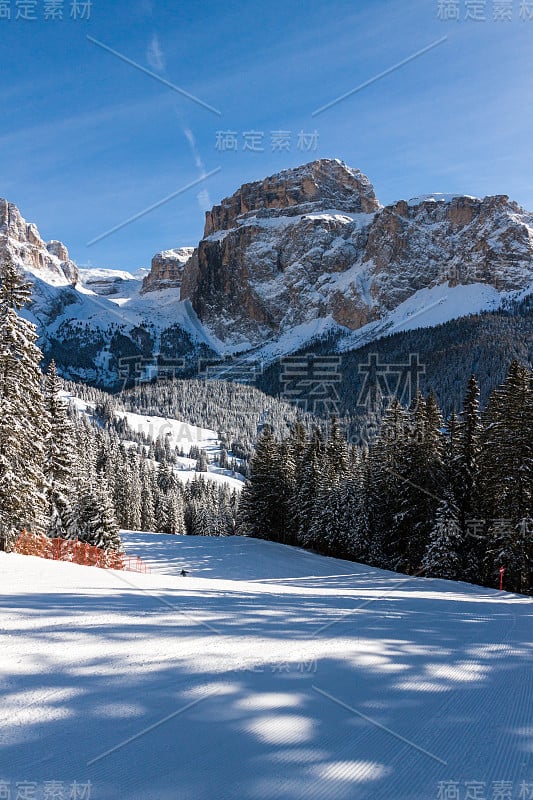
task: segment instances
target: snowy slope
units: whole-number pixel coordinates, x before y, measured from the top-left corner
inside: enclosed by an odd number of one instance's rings
[[[2,711],[0,717],[0,780],[34,782],[42,795],[45,781],[92,783],[91,798],[137,800],[330,800],[424,800],[438,797],[439,782],[458,781],[461,799],[466,796],[465,782],[483,781],[487,798],[493,798],[493,781],[511,781],[516,799],[522,782],[533,784],[533,732],[531,726],[533,601],[464,584],[409,578],[265,542],[139,534],[127,534],[128,550],[152,561],[153,574],[118,573],[0,553],[0,598]],[[192,571],[185,579],[177,574],[183,565]]]
[[[533,284],[527,291],[499,292],[493,287],[483,283],[476,283],[465,285],[451,286],[446,282],[436,286],[419,290],[382,319],[364,326],[357,331],[343,331],[339,340],[338,350],[348,350],[390,334],[421,328],[433,327],[469,315],[498,310],[509,300],[518,299],[533,291]]]
[[[178,419],[148,416],[122,411],[115,411],[115,418],[126,420],[129,426],[134,432],[145,436],[152,441],[168,436],[171,448],[177,448],[187,454],[194,445],[206,451],[209,462],[214,461],[220,454],[221,449],[220,442],[215,431],[198,427]],[[183,482],[187,482],[200,476],[216,483],[228,485],[232,489],[241,490],[245,479],[231,470],[219,468],[215,463],[208,463],[208,472],[196,473],[196,459],[185,456],[177,458],[175,472],[178,479]],[[61,392],[62,396],[68,401],[74,404],[78,411],[91,417],[94,412],[94,404],[80,399],[66,392]],[[230,460],[234,457],[230,450],[228,454]]]
[[[215,431],[204,429],[176,419],[140,415],[130,412],[117,411],[115,415],[119,418],[125,418],[130,428],[149,437],[154,442],[160,437],[168,436],[171,447],[180,449],[186,454],[193,445],[206,451],[209,461],[220,455],[220,442]],[[205,479],[226,484],[233,489],[241,490],[245,479],[237,476],[230,470],[221,468],[209,462],[207,473],[200,473]],[[185,457],[177,457],[176,475],[181,481],[186,482],[200,476],[195,470],[196,459]],[[234,456],[230,451],[229,458]]]
[[[351,330],[337,323],[329,316],[296,326],[272,342],[251,350],[236,360],[242,363],[261,363],[267,365],[278,358],[297,351],[328,335],[332,335],[337,341],[332,347],[335,351],[342,352],[354,349],[391,334],[421,328],[430,328],[466,316],[500,309],[511,300],[518,301],[527,295],[533,293],[533,284],[527,289],[508,292],[499,292],[493,287],[483,283],[475,283],[467,285],[450,286],[448,281],[435,286],[418,290],[407,300],[378,320],[369,323],[356,330]]]

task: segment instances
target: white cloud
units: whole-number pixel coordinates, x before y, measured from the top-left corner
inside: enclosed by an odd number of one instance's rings
[[[205,212],[211,210],[213,205],[208,191],[204,189],[197,194],[198,204],[201,210]]]
[[[164,54],[161,47],[158,36],[154,33],[148,46],[146,56],[149,66],[155,71],[161,73],[166,71],[166,64]]]
[[[200,173],[200,177],[203,177],[207,174],[205,165],[200,155],[194,134],[190,128],[184,127],[183,131],[188,141],[194,158],[195,164]],[[197,198],[199,206],[202,211],[206,211],[212,209],[212,204],[209,193],[206,188],[197,193]]]

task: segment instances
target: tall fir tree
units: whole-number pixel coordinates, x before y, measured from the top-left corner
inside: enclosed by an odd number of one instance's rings
[[[279,501],[279,483],[272,478],[278,473],[279,463],[279,453],[278,444],[269,425],[265,425],[258,438],[255,451],[250,464],[251,474],[242,491],[239,509],[239,530],[241,534],[254,536],[258,538],[271,538],[277,542],[283,537],[283,521]]]
[[[75,446],[73,426],[68,416],[66,403],[61,396],[61,386],[54,360],[52,360],[45,375],[45,400],[49,423],[49,427],[45,442],[45,467],[48,526],[48,536],[72,539],[76,534],[75,528],[76,524],[74,507],[72,503],[73,493],[73,472],[75,464]]]
[[[87,486],[80,496],[77,511],[77,531],[79,540],[100,548],[118,551],[123,550],[111,496],[109,490],[104,481],[97,481],[91,486]]]
[[[48,418],[42,390],[42,375],[40,370],[41,352],[37,346],[37,335],[35,326],[20,316],[18,312],[31,301],[31,286],[11,261],[7,260],[0,267],[0,518],[10,540],[25,526],[39,533],[46,530],[45,440],[48,432]]]
[[[459,510],[449,495],[440,504],[437,510],[435,522],[430,533],[429,540],[421,563],[427,576],[455,580],[463,579],[463,536],[459,516]]]

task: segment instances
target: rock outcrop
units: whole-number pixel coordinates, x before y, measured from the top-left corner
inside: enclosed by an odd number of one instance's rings
[[[375,196],[373,188],[367,177],[358,170],[351,169],[338,160],[321,159],[295,169],[289,169],[260,181],[245,184],[230,197],[225,199],[206,214],[204,238],[217,231],[226,230],[234,226],[237,219],[254,212],[261,218],[262,212],[274,210],[281,216],[293,216],[302,214],[307,209],[316,211],[331,208],[356,213],[360,212],[371,213],[379,208],[379,204]]]
[[[338,161],[322,160],[244,186],[206,215],[205,235],[183,270],[180,298],[190,300],[201,321],[224,343],[246,347],[282,335],[292,328],[328,316],[352,330],[381,317],[420,289],[448,281],[452,285],[478,282],[490,284],[500,291],[524,288],[533,281],[533,216],[503,195],[478,199],[474,197],[433,195],[380,207],[368,178]]]
[[[10,258],[21,267],[55,285],[75,285],[78,279],[78,270],[76,264],[70,260],[67,248],[61,242],[53,240],[46,244],[42,239],[37,228],[34,224],[26,222],[15,205],[4,199],[0,199],[0,258]]]
[[[249,351],[268,341],[269,346],[258,356],[266,361],[276,354],[288,354],[310,343],[313,337],[330,330],[346,350],[353,342],[369,341],[390,329],[398,306],[423,289],[399,314],[421,326],[438,324],[442,302],[449,303],[445,320],[500,307],[503,293],[533,287],[533,216],[503,194],[484,198],[434,194],[380,206],[368,177],[336,160],[321,160],[242,187],[206,214],[205,234],[197,247],[162,251],[153,258],[151,270],[131,273],[95,268],[78,270],[64,245],[55,239],[45,244],[34,224],[27,223],[14,205],[0,199],[0,258],[11,258],[33,278],[33,305],[24,311],[37,325],[46,360],[54,356],[64,376],[114,388],[123,384],[125,370],[133,381],[138,363],[147,364],[160,359],[195,370],[200,358]],[[361,336],[349,333],[375,321]],[[428,309],[438,305],[433,314],[423,316]]]
[[[142,293],[156,290],[181,287],[182,277],[184,268],[194,251],[194,247],[181,247],[183,248],[172,249],[159,252],[153,257],[149,274],[143,279]]]

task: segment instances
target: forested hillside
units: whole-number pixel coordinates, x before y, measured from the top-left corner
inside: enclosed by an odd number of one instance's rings
[[[241,533],[306,547],[327,555],[342,557],[401,572],[497,585],[500,568],[505,569],[507,589],[529,593],[533,588],[533,373],[515,360],[504,383],[492,392],[485,412],[479,412],[479,389],[475,377],[470,378],[460,414],[453,413],[445,420],[433,394],[417,396],[407,410],[395,399],[386,411],[379,433],[368,449],[349,445],[335,420],[326,439],[318,428],[308,437],[300,425],[281,440],[267,427],[261,435],[251,466],[251,476],[241,496],[239,527]]]

